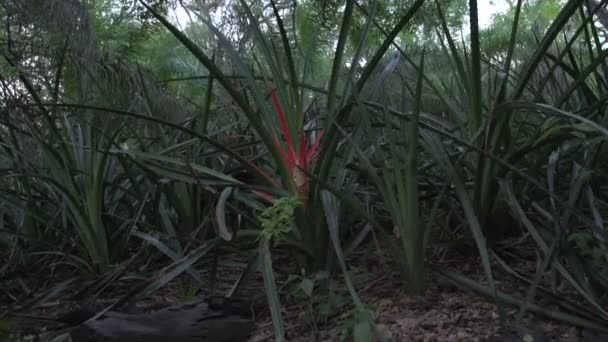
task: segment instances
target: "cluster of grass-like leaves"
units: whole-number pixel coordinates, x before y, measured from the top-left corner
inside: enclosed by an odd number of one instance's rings
[[[34,15],[24,16],[33,29],[9,39],[37,38],[37,30],[62,43],[24,57],[2,45],[0,67],[6,104],[0,112],[0,172],[0,261],[0,279],[7,279],[9,293],[21,287],[13,279],[21,270],[42,264],[53,272],[68,268],[73,276],[25,301],[17,301],[10,312],[22,312],[75,286],[80,295],[97,295],[132,278],[135,266],[139,283],[110,307],[133,304],[185,273],[198,288],[214,288],[219,256],[229,258],[225,250],[248,255],[249,264],[228,295],[238,292],[253,272],[261,271],[278,342],[286,339],[279,287],[273,265],[273,251],[284,248],[304,274],[342,274],[346,290],[354,305],[347,333],[364,342],[377,332],[368,306],[363,303],[351,275],[350,254],[370,247],[365,241],[380,240],[376,254],[393,258],[410,291],[421,294],[427,289],[429,248],[437,234],[474,243],[487,279],[484,286],[451,269],[435,270],[450,280],[494,299],[498,305],[519,307],[519,320],[529,311],[596,330],[606,331],[606,209],[606,123],[607,63],[599,15],[606,15],[606,1],[563,1],[562,6],[551,6],[551,20],[543,18],[542,30],[533,31],[530,17],[540,5],[517,1],[497,21],[508,34],[498,45],[494,31],[480,29],[477,0],[467,1],[468,36],[459,40],[443,1],[409,0],[393,21],[379,20],[385,2],[348,0],[333,17],[339,18],[328,30],[337,37],[329,50],[311,36],[302,8],[273,0],[258,2],[240,0],[235,2],[245,29],[240,47],[232,42],[236,37],[214,25],[213,18],[202,12],[186,31],[178,28],[163,13],[140,2],[165,36],[149,45],[170,41],[183,53],[179,69],[196,75],[169,75],[165,65],[155,71],[172,79],[158,82],[149,56],[118,61],[118,55],[107,59],[95,44],[89,9],[64,2],[48,9],[80,16],[80,26],[62,26],[58,17],[36,22]],[[498,228],[505,217],[535,245],[539,263],[535,274],[520,274],[492,248],[504,241]],[[530,289],[523,299],[498,291],[493,276],[497,266]],[[312,285],[306,277],[300,281],[306,293],[330,291],[327,278]],[[567,284],[586,304],[558,298],[559,284]],[[537,303],[540,296],[558,302],[559,310],[549,310]],[[160,268],[151,266],[159,252],[170,262]],[[440,223],[451,218],[458,220],[456,229]],[[420,30],[428,22],[438,24],[430,30]],[[23,61],[41,62],[36,69]],[[550,273],[550,286],[541,280]]]

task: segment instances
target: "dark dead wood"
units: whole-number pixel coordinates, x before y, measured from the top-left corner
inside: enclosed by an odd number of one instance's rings
[[[97,319],[87,321],[75,328],[70,333],[73,341],[77,342],[92,341],[125,342],[158,342],[162,341],[171,342],[238,342],[247,340],[253,328],[253,322],[248,308],[229,300],[216,303],[200,302],[169,307],[152,313],[136,314],[129,314],[110,311]]]

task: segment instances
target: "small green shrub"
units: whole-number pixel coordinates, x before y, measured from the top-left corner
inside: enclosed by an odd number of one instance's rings
[[[186,302],[195,300],[197,296],[200,291],[200,286],[192,282],[185,287],[179,290],[179,296]]]
[[[369,308],[368,310],[354,309],[342,314],[343,322],[338,331],[338,337],[339,341],[360,341],[362,342],[373,341],[373,317]]]
[[[277,200],[274,205],[264,210],[259,217],[262,228],[261,237],[271,241],[281,236],[289,233],[293,229],[294,221],[294,210],[302,204],[302,200],[297,197],[284,197]]]
[[[4,319],[0,319],[0,342],[17,342],[19,341],[16,336],[15,325],[15,323],[11,321]]]
[[[568,241],[574,245],[576,249],[578,249],[583,256],[591,257],[594,260],[600,262],[608,262],[608,247],[600,242],[589,233],[587,232],[576,232],[578,233],[573,233],[568,237]]]

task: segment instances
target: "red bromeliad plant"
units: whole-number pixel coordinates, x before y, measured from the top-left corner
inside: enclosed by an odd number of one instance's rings
[[[310,172],[314,166],[320,149],[323,132],[321,132],[315,142],[310,144],[306,135],[303,129],[300,130],[300,142],[298,148],[298,152],[294,143],[286,116],[277,93],[276,89],[273,89],[270,95],[281,124],[281,132],[285,139],[287,145],[285,149],[280,141],[279,137],[274,137],[274,144],[288,167],[289,176],[293,181],[296,187],[298,196],[305,200],[308,198],[309,190],[309,178],[306,172]],[[251,191],[270,203],[275,203],[277,199],[272,195],[260,190],[253,190]]]
[[[286,141],[286,150],[280,143],[279,138],[275,137],[275,144],[288,165],[288,169],[292,178],[298,189],[298,195],[306,199],[309,192],[309,178],[306,173],[313,167],[317,157],[323,133],[321,133],[314,143],[310,144],[304,131],[300,129],[300,138],[299,151],[297,152],[293,141],[288,123],[282,106],[276,93],[276,89],[271,90],[271,97],[281,123],[281,129]]]
[[[309,178],[306,172],[310,172],[315,165],[323,136],[323,132],[321,132],[315,141],[311,145],[303,129],[300,130],[300,141],[299,146],[295,147],[294,143],[286,116],[277,93],[276,89],[273,89],[270,95],[281,124],[281,132],[285,139],[287,145],[285,149],[280,141],[279,137],[274,137],[274,144],[288,167],[289,176],[290,176],[297,188],[297,196],[307,200],[309,192]],[[256,194],[268,202],[273,203],[277,200],[274,196],[259,190],[251,190]],[[227,138],[235,138],[244,136],[236,134],[227,136]],[[300,151],[296,151],[298,147]]]

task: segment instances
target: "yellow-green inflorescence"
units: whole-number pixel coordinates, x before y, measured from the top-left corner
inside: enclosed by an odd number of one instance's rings
[[[261,223],[262,229],[261,237],[266,239],[269,241],[279,238],[283,235],[288,233],[292,230],[294,223],[294,212],[297,207],[303,204],[302,199],[296,196],[290,197],[283,197],[277,200],[274,204],[263,211],[259,217]]]

